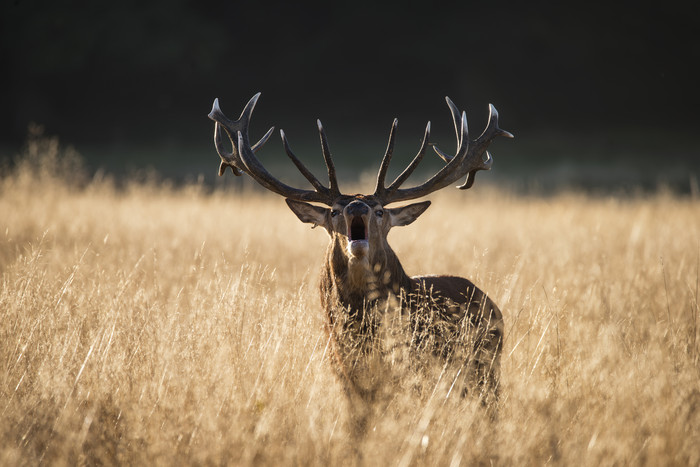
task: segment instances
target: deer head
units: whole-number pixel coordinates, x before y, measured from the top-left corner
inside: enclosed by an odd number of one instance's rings
[[[378,260],[377,255],[386,250],[387,246],[386,241],[387,234],[392,227],[406,225],[411,223],[428,208],[431,202],[427,201],[396,208],[385,208],[376,196],[355,195],[353,196],[341,196],[334,201],[331,207],[327,208],[313,205],[303,202],[287,199],[287,204],[302,222],[324,227],[331,237],[346,253],[349,259],[362,260],[366,259],[372,264],[377,264]]]
[[[208,118],[216,122],[214,135],[215,145],[221,160],[219,176],[230,166],[235,175],[247,174],[265,188],[285,197],[288,205],[301,221],[325,228],[331,237],[347,254],[348,259],[367,259],[371,261],[387,248],[386,237],[392,227],[410,224],[429,207],[429,201],[393,208],[386,207],[392,203],[420,198],[445,187],[466,176],[466,182],[457,188],[468,189],[473,185],[476,171],[491,169],[492,159],[486,148],[496,136],[514,137],[510,133],[498,127],[498,113],[491,104],[487,127],[476,140],[469,140],[466,115],[447,97],[446,100],[452,116],[457,139],[457,152],[450,156],[433,144],[434,151],[447,163],[423,184],[409,188],[400,188],[420,163],[429,145],[430,121],[426,126],[425,133],[418,153],[407,167],[389,186],[385,185],[386,174],[392,157],[398,120],[394,119],[389,138],[389,142],[378,173],[375,191],[370,195],[345,195],[340,192],[334,166],[322,124],[317,121],[321,142],[322,153],[328,170],[329,186],[323,185],[292,152],[284,131],[279,131],[286,153],[304,177],[310,182],[315,190],[306,190],[288,186],[271,175],[260,162],[255,154],[267,141],[273,132],[274,126],[253,146],[249,139],[249,121],[261,93],[257,93],[246,105],[238,120],[232,121],[224,115],[216,98]],[[225,150],[222,129],[232,142],[232,151]],[[324,206],[309,203],[320,203]]]

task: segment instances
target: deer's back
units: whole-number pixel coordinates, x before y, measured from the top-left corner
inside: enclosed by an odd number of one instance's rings
[[[445,275],[427,275],[425,276],[415,276],[411,278],[414,293],[423,294],[429,294],[435,299],[448,305],[453,304],[464,312],[465,310],[472,316],[478,316],[494,324],[502,322],[502,313],[498,307],[486,294],[467,279],[462,277]]]

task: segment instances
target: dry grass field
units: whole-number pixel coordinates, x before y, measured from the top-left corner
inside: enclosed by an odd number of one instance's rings
[[[52,140],[32,141],[22,162],[0,182],[0,465],[130,464],[135,465],[223,464],[238,465],[698,465],[700,461],[700,360],[698,291],[700,274],[700,202],[665,194],[620,198],[564,194],[548,197],[520,196],[478,184],[467,192],[447,190],[432,197],[433,205],[414,225],[393,230],[389,238],[409,274],[448,273],[467,276],[492,296],[504,312],[506,335],[502,364],[502,389],[498,418],[490,420],[478,404],[446,390],[440,381],[424,381],[429,390],[417,393],[397,383],[390,402],[377,410],[364,437],[352,433],[342,390],[329,367],[317,288],[317,273],[327,240],[326,233],[300,223],[280,198],[263,194],[133,183],[117,190],[107,179],[78,185],[72,181],[75,171]]]

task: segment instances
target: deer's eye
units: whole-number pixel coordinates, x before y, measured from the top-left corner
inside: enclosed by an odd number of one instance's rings
[[[331,211],[331,217],[336,217],[340,212],[339,210],[333,209]]]
[[[376,216],[381,218],[383,216],[384,212],[383,210],[379,210],[375,211],[375,213]]]

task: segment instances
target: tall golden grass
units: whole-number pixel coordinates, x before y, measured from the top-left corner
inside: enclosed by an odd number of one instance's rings
[[[365,437],[353,435],[344,396],[330,369],[317,289],[317,272],[328,237],[298,222],[279,197],[251,192],[207,192],[197,185],[177,188],[132,183],[117,190],[108,180],[74,181],[75,168],[53,140],[35,139],[14,170],[0,184],[0,465],[74,464],[393,465],[620,465],[697,465],[700,461],[700,401],[699,320],[700,204],[663,193],[624,199],[567,194],[548,197],[521,196],[478,185],[468,192],[436,193],[432,207],[413,225],[393,231],[389,238],[409,274],[448,273],[469,277],[492,296],[504,312],[506,328],[498,419],[491,421],[477,403],[438,389],[416,393],[398,386],[389,403],[374,414]]]

